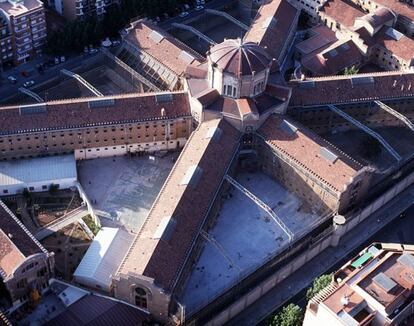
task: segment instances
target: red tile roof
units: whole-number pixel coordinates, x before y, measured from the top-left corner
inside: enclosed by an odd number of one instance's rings
[[[266,49],[273,58],[278,59],[284,47],[288,36],[292,29],[296,28],[296,19],[299,15],[300,11],[286,0],[273,0],[261,6],[250,28],[244,37],[244,41],[257,43]]]
[[[405,18],[409,21],[414,21],[414,10],[412,6],[408,4],[402,2],[398,0],[375,0],[371,1],[374,2],[378,4],[388,8],[392,10],[397,14]]]
[[[309,55],[316,52],[319,52],[327,47],[331,44],[338,40],[336,37],[334,32],[324,25],[320,25],[311,29],[309,32],[311,35],[309,38],[299,43],[295,46],[298,51],[305,55]]]
[[[330,104],[336,104],[356,102],[362,102],[410,97],[414,96],[414,73],[388,72],[382,72],[380,73],[361,74],[349,76],[333,76],[325,78],[308,78],[304,81],[296,80],[289,83],[292,88],[292,94],[289,106],[293,107],[300,106],[314,106]]]
[[[157,26],[145,20],[139,20],[139,21],[132,23],[132,27],[128,32],[125,40],[148,54],[180,76],[185,72],[186,68],[189,64],[198,64],[205,59],[199,54],[186,45],[175,38]]]
[[[320,12],[324,13],[328,16],[341,24],[341,25],[349,28],[353,26],[356,18],[361,17],[365,15],[361,8],[360,8],[350,0],[328,0],[323,6],[320,10]]]
[[[195,239],[209,212],[210,207],[221,185],[221,181],[232,161],[239,144],[240,134],[226,121],[217,119],[204,122],[193,132],[153,205],[141,230],[135,239],[120,268],[117,273],[125,275],[130,272],[154,278],[156,284],[167,290],[172,289],[187,258]],[[169,240],[161,240],[154,236],[164,218],[173,218],[176,223]],[[183,184],[183,180],[191,167],[196,166],[201,169],[195,184]],[[208,130],[218,128],[222,131],[215,137],[209,138]]]
[[[363,56],[356,45],[351,39],[347,41],[338,41],[318,54],[306,57],[302,62],[303,67],[312,72],[313,76],[325,76],[334,75],[346,68],[353,65],[357,65],[362,62]]]
[[[269,145],[281,152],[307,173],[324,183],[335,192],[342,192],[362,166],[346,157],[337,150],[330,147],[327,142],[311,131],[295,122],[292,121],[285,117],[271,115],[264,123],[258,132]],[[326,147],[332,152],[338,156],[338,159],[334,162],[329,161],[320,154],[321,147]],[[296,132],[287,132],[282,125],[284,120],[298,128]]]
[[[69,306],[61,313],[57,316],[44,324],[46,326],[71,326],[75,325],[100,326],[136,326],[147,325],[150,319],[150,314],[133,306],[108,297],[99,296],[94,294],[90,294],[85,296]]]
[[[382,47],[392,52],[395,56],[405,60],[410,64],[414,59],[414,39],[408,37],[404,35],[398,40],[395,39],[387,34],[387,29],[390,27],[384,26],[375,36],[374,41],[377,45]]]
[[[48,253],[7,207],[1,200],[0,202],[0,273],[6,276],[12,273],[16,267],[17,267],[23,262],[25,258],[38,253]]]
[[[145,94],[130,94],[96,98],[81,98],[75,99],[54,101],[46,103],[46,113],[36,113],[20,115],[18,106],[0,108],[0,134],[11,134],[23,132],[30,132],[48,129],[65,129],[81,127],[87,127],[95,125],[106,125],[142,121],[164,119],[191,115],[188,100],[186,92],[167,93],[172,95],[172,101],[157,102],[157,95],[153,93]],[[114,100],[113,105],[109,103],[97,108],[89,108],[89,102],[100,101],[109,101]],[[38,107],[43,104],[27,105],[26,107]],[[161,117],[161,109],[165,108],[165,116]]]

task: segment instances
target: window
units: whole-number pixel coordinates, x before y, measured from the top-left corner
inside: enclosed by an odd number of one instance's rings
[[[147,308],[147,294],[145,290],[139,287],[138,287],[136,288],[135,289],[135,304],[140,307],[145,308]]]
[[[224,85],[224,95],[232,97],[236,97],[236,88],[230,85]]]

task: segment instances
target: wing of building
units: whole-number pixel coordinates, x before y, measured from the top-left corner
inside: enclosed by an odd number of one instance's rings
[[[165,31],[146,20],[139,20],[132,23],[130,28],[127,31],[122,48],[117,57],[139,74],[150,81],[150,83],[161,90],[177,90],[182,88],[182,84],[180,79],[188,65],[194,65],[199,63],[205,59],[202,56],[183,43],[178,40]]]
[[[201,229],[206,221],[222,182],[236,154],[239,145],[240,133],[224,120],[216,119],[203,123],[194,131],[172,170],[153,205],[143,226],[127,253],[114,281],[115,291],[115,296],[133,304],[140,304],[164,318],[167,318],[170,302],[170,297],[186,264],[192,264],[190,257],[196,255],[195,245]],[[141,296],[148,299],[144,302],[140,301]]]
[[[300,12],[297,8],[285,0],[276,0],[274,1],[269,1],[261,6],[255,18],[252,23],[250,28],[244,37],[244,41],[256,43],[266,49],[271,57],[275,59],[279,65],[283,64],[285,57],[295,35]]]
[[[27,301],[29,294],[33,291],[41,292],[47,286],[49,278],[54,274],[54,259],[53,254],[49,254],[46,249],[42,246],[1,200],[0,202],[0,276],[9,294],[12,304]]]
[[[183,147],[192,130],[192,119],[187,94],[183,92],[171,93],[131,94],[111,96],[97,98],[83,98],[55,101],[40,104],[5,107],[0,109],[0,123],[2,127],[0,134],[0,159],[13,159],[36,155],[62,154],[74,151],[76,159],[121,155],[129,152],[150,151]]]

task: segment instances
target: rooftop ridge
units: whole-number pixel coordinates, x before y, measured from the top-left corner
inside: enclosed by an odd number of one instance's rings
[[[176,168],[189,144],[191,140],[194,136],[194,133],[200,128],[201,124],[200,124],[195,131],[192,132],[180,154],[177,159],[174,165],[163,184],[160,190],[149,211],[145,220],[128,249],[122,261],[115,274],[116,275],[120,274],[120,272],[123,268],[128,257],[130,253],[135,247],[139,238],[148,222],[150,218],[151,213],[156,206],[158,202],[160,197],[164,192],[167,184]]]
[[[84,103],[82,102],[92,101],[97,100],[95,101],[110,99],[138,98],[155,96],[162,94],[186,94],[186,91],[160,91],[162,92],[138,93],[127,93],[121,94],[107,95],[100,97],[79,97],[63,99],[53,100],[42,103],[35,103],[20,105],[0,106],[0,110],[15,109],[21,107],[26,107],[42,105],[50,105],[69,104]]]
[[[388,76],[396,76],[413,75],[414,71],[410,72],[411,71],[386,71],[382,72],[377,72],[361,73],[350,75],[336,75],[317,77],[307,77],[303,80],[299,79],[293,79],[288,82],[295,82],[299,83],[309,81],[315,81],[336,80],[345,80],[354,78],[371,76],[375,77]]]
[[[48,252],[41,244],[31,233],[24,225],[13,213],[4,203],[1,199],[0,201],[0,205],[13,219],[21,228],[31,239],[39,248],[40,250],[46,254],[48,254]]]
[[[195,56],[195,59],[203,60],[204,62],[205,58],[204,56],[188,46],[188,45],[178,39],[174,37],[167,31],[161,30],[154,24],[148,20],[147,19],[143,19],[143,20],[147,25],[151,25],[151,27],[156,27],[154,28],[156,29],[152,28],[158,32],[162,33],[163,36],[167,37],[170,42],[178,44],[183,47],[182,49],[186,51]]]

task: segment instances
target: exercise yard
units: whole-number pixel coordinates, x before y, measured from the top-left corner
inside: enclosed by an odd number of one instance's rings
[[[233,187],[218,216],[215,226],[204,237],[210,239],[205,241],[204,248],[188,280],[180,300],[185,305],[187,313],[195,311],[204,305],[262,265],[269,259],[277,254],[289,244],[289,238],[287,234],[275,221],[272,216],[257,204],[241,190]],[[236,180],[250,192],[274,211],[292,233],[295,239],[310,231],[321,220],[322,215],[310,207],[295,195],[287,190],[280,184],[261,172],[256,173],[243,173],[237,176]]]
[[[340,149],[358,161],[365,165],[371,165],[381,170],[386,170],[397,162],[395,159],[380,143],[363,131],[359,130],[349,130],[341,132],[325,134],[321,136],[326,139]],[[413,131],[405,127],[383,127],[379,128],[373,128],[373,130],[382,136],[393,148],[401,156],[408,156],[414,153],[414,145],[412,141]]]
[[[177,153],[166,155],[164,158],[156,157],[151,160],[149,156],[133,157],[126,157],[103,158],[81,161],[78,164],[78,174],[81,183],[98,214],[103,217],[102,222],[103,226],[125,226],[126,229],[136,232],[140,228],[174,163]],[[105,218],[116,223],[106,223]]]

